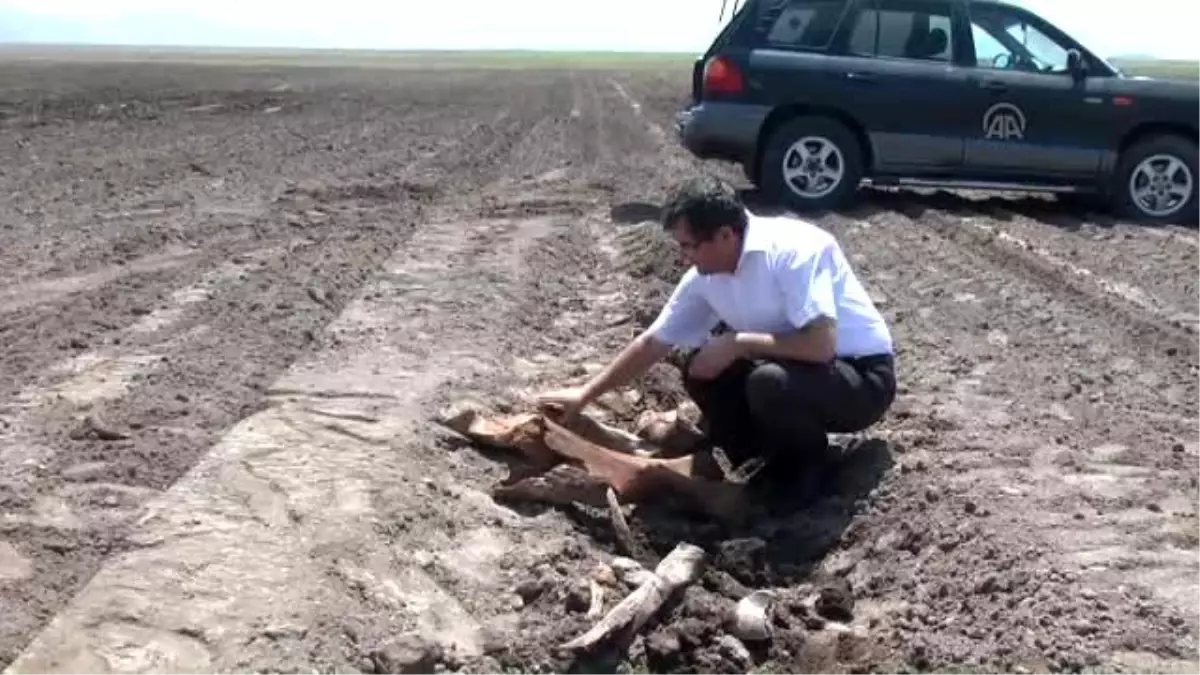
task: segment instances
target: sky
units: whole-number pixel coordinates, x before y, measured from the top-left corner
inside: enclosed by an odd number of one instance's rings
[[[589,3],[566,0],[287,0],[0,0],[0,42],[58,42],[102,44],[365,49],[558,49],[702,52],[718,30],[721,0],[595,0]],[[1200,22],[1200,0],[1141,0],[1133,12],[1130,4],[1092,0],[1014,0],[1033,9],[1104,57],[1135,54],[1167,58],[1200,59],[1200,42],[1194,38]]]

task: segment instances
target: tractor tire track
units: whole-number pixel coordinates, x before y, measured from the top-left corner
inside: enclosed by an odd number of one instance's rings
[[[7,663],[42,624],[80,588],[105,559],[128,549],[124,534],[147,500],[167,489],[202,456],[229,426],[262,407],[268,383],[301,354],[339,343],[341,336],[323,330],[378,265],[409,238],[424,212],[440,198],[484,186],[507,170],[507,160],[540,118],[541,101],[508,94],[511,103],[478,124],[465,117],[431,117],[426,139],[455,138],[420,160],[395,163],[395,172],[380,174],[372,133],[359,137],[370,144],[363,153],[353,145],[316,161],[327,165],[361,162],[358,173],[348,167],[332,172],[344,178],[323,181],[301,178],[268,199],[255,198],[256,217],[230,245],[217,238],[195,241],[199,253],[182,268],[150,273],[154,286],[136,286],[138,295],[107,282],[52,302],[17,310],[29,323],[16,325],[16,335],[30,335],[26,351],[6,354],[6,367],[24,389],[10,393],[4,416],[6,469],[0,492],[6,507],[0,542],[27,564],[28,573],[0,587],[0,603],[12,618],[0,632],[0,663]],[[46,368],[64,358],[62,352],[35,339],[46,334],[85,337],[96,354],[60,371]],[[245,263],[213,285],[198,286],[217,266],[231,259]],[[61,321],[92,322],[102,313],[107,331],[101,336],[63,325]],[[78,310],[106,297],[122,301],[90,315]],[[227,118],[236,133],[254,133],[258,126]],[[250,255],[264,248],[275,252],[262,260]],[[84,415],[96,420],[102,431],[86,427]],[[310,160],[299,153],[291,165],[303,166]],[[439,183],[426,182],[431,175],[451,177]],[[132,308],[122,315],[112,310],[121,305]],[[260,196],[276,190],[259,184]],[[59,398],[58,391],[79,392]]]

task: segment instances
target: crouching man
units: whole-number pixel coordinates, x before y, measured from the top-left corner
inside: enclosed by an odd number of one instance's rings
[[[558,407],[567,416],[573,415],[605,392],[636,380],[675,346],[692,350],[683,373],[686,390],[701,410],[708,442],[723,449],[735,465],[757,456],[767,460],[771,480],[801,488],[805,476],[815,476],[830,458],[827,434],[861,431],[879,421],[893,402],[896,390],[891,333],[832,235],[810,223],[790,217],[761,217],[748,213],[733,187],[713,177],[698,177],[682,183],[663,209],[663,225],[673,236],[690,266],[654,322],[584,386],[544,393],[538,402]],[[729,329],[714,336],[713,331],[720,323]]]

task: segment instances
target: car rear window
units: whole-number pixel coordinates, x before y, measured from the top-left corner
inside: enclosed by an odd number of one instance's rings
[[[763,2],[757,24],[757,29],[765,45],[786,48],[821,49],[828,47],[848,6],[846,0],[775,0]]]

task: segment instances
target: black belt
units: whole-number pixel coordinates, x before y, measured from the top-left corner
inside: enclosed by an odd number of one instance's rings
[[[894,362],[894,355],[889,353],[876,354],[859,356],[837,356],[838,359],[854,365],[870,366],[888,364]]]

